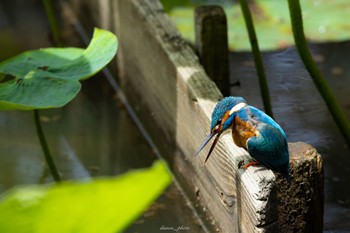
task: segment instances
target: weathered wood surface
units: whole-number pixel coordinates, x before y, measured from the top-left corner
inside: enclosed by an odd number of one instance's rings
[[[279,224],[280,228],[287,232],[323,232],[323,208],[324,194],[323,190],[324,186],[323,179],[323,167],[321,158],[314,147],[307,144],[299,142],[289,144],[289,148],[291,153],[291,171],[290,173],[294,180],[289,184],[283,179],[280,176],[277,180],[277,185],[278,191],[277,196],[278,200]]]
[[[221,140],[210,160],[203,167],[204,155],[200,156],[194,160],[193,156],[197,148],[208,133],[211,114],[214,107],[221,94],[214,83],[208,78],[193,51],[183,40],[164,12],[162,7],[157,1],[121,0],[117,2],[116,16],[118,14],[119,28],[116,28],[120,41],[123,62],[125,66],[124,75],[124,81],[127,93],[132,93],[129,98],[136,105],[141,107],[140,114],[148,127],[149,131],[161,131],[161,135],[168,141],[169,147],[174,146],[179,148],[181,152],[169,156],[168,160],[182,183],[188,188],[188,195],[200,200],[199,206],[206,210],[214,221],[217,228],[224,232],[239,232],[241,227],[243,232],[251,232],[250,229],[261,231],[270,225],[268,221],[276,222],[277,218],[276,213],[274,219],[262,217],[260,213],[266,209],[271,210],[277,210],[276,202],[269,204],[275,206],[270,208],[264,208],[267,204],[266,198],[260,196],[269,196],[273,186],[274,176],[270,170],[251,168],[245,171],[246,176],[241,176],[238,170],[238,165],[241,160],[248,158],[245,151],[234,146],[230,135],[225,135]],[[237,182],[247,191],[239,196],[243,200],[237,200]],[[237,219],[237,211],[241,213],[241,219]],[[143,117],[146,113],[153,116]],[[156,138],[158,145],[163,144]],[[172,152],[164,149],[164,153]]]
[[[199,56],[200,62],[203,66],[207,74],[216,84],[224,96],[230,96],[229,65],[229,52],[228,47],[227,24],[226,15],[223,9],[219,6],[198,6],[195,11],[195,40],[196,38],[195,46]]]
[[[244,171],[240,167],[242,161],[247,162],[250,158],[245,150],[235,146],[229,134],[223,135],[208,162],[203,166],[204,158],[209,148],[205,149],[195,160],[193,156],[195,151],[209,132],[209,125],[212,111],[221,94],[215,84],[209,79],[191,48],[183,40],[165,13],[159,2],[154,0],[131,0],[105,1],[101,0],[100,4],[109,4],[108,17],[112,19],[113,23],[107,23],[109,29],[117,33],[120,43],[117,61],[121,80],[129,99],[159,148],[173,170],[178,180],[190,198],[194,202],[198,212],[203,213],[216,230],[223,232],[279,232],[279,223],[283,223],[278,214],[278,207],[276,179],[273,173],[261,166],[250,167]],[[83,2],[87,5],[95,0],[69,0],[76,4],[76,11],[80,11],[79,2]]]

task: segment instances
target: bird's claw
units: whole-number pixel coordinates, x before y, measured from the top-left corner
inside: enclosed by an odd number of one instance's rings
[[[250,166],[260,165],[260,162],[256,161],[252,161],[254,162],[250,162],[248,163],[243,166],[243,170],[245,170]]]

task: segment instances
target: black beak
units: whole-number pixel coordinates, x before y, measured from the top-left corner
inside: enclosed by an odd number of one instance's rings
[[[213,131],[212,133],[207,136],[207,137],[203,142],[195,154],[195,158],[200,152],[214,136],[217,135],[213,143],[205,160],[204,162],[205,164],[211,154],[218,141],[220,136],[222,132],[218,130],[217,131]]]

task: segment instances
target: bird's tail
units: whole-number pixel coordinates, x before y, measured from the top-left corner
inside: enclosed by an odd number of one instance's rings
[[[287,181],[289,182],[291,181],[289,173],[290,169],[289,163],[280,167],[280,172]]]

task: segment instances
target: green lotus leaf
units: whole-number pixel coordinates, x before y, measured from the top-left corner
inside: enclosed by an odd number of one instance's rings
[[[87,49],[73,48],[48,48],[25,52],[12,58],[0,63],[0,110],[27,110],[36,109],[55,108],[63,106],[72,100],[81,89],[80,81],[90,77],[99,71],[110,62],[117,52],[118,42],[114,34],[105,30],[95,28],[94,35]]]
[[[94,233],[98,232],[109,233],[120,232],[133,222],[163,191],[171,182],[171,177],[162,161],[156,161],[151,168],[135,170],[114,178],[98,178],[88,181],[67,181],[59,184],[45,185],[34,185],[15,188],[5,193],[0,201],[0,232],[5,233],[77,233]]]

